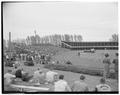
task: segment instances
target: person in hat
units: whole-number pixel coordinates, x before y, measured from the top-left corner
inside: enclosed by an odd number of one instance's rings
[[[109,77],[110,70],[110,66],[111,62],[110,61],[109,54],[107,53],[106,52],[105,57],[103,60],[104,67],[104,71],[103,76],[105,79]]]
[[[85,92],[89,91],[88,85],[85,83],[85,78],[87,78],[83,75],[81,75],[80,78],[80,80],[75,81],[72,86],[71,88],[74,93],[75,90],[75,92],[79,91],[80,92]]]

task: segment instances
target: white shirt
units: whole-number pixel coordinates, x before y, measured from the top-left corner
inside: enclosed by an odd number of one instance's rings
[[[55,81],[54,87],[54,91],[71,91],[70,87],[69,87],[67,82],[64,80],[60,80],[56,82]]]
[[[34,78],[38,78],[40,74],[39,71],[40,70],[38,70],[34,72]]]
[[[109,85],[105,84],[100,84],[96,86],[98,93],[100,91],[101,92],[105,92],[103,91],[107,92],[105,91],[111,91],[111,87]]]
[[[75,91],[88,91],[88,86],[85,82],[81,80],[82,81],[75,81],[72,87],[72,90]]]
[[[5,81],[9,84],[12,80],[12,78],[16,78],[14,77],[16,76],[9,73],[7,73],[4,75]]]
[[[58,74],[59,73],[57,73],[53,71],[48,71],[46,74],[46,80],[49,82],[53,82],[54,80],[54,76]]]

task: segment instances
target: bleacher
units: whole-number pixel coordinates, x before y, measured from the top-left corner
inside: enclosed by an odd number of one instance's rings
[[[97,49],[118,49],[118,42],[71,42],[61,41],[61,46],[65,48],[74,49],[94,49],[92,48]]]

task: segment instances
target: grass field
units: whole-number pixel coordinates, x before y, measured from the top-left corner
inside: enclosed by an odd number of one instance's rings
[[[104,58],[104,55],[106,52],[109,53],[111,61],[112,63],[112,61],[115,57],[115,53],[119,51],[115,50],[105,50],[107,51],[103,50],[96,50],[96,52],[94,53],[83,53],[82,51],[71,51],[56,55],[57,56],[54,56],[53,60],[57,61],[55,60],[57,60],[62,64],[68,60],[72,62],[73,64],[74,65],[86,67],[93,68],[95,68],[100,69],[98,68],[102,69],[104,65],[103,64],[102,62]],[[79,53],[77,52],[81,52],[81,55],[80,56],[76,55]],[[112,65],[111,65],[112,67],[114,66]]]
[[[102,50],[97,50],[96,53],[81,53],[81,55],[80,56],[76,55],[79,54],[77,53],[82,51],[69,51],[60,53],[59,53],[54,56],[53,55],[53,60],[55,61],[59,60],[58,61],[62,64],[66,61],[68,60],[72,62],[73,64],[73,65],[85,67],[90,68],[103,69],[103,66],[102,61],[104,57],[104,53],[107,52],[110,54],[111,62],[114,59],[116,51],[117,52],[119,51],[115,50],[110,50],[106,51]],[[60,71],[56,70],[56,72],[60,73],[58,74],[63,74],[65,76],[65,80],[67,80],[70,86],[72,85],[73,81],[78,80],[79,80],[79,78],[80,74],[78,73],[68,72],[64,71]],[[102,77],[88,75],[84,75],[86,76],[86,82],[89,86],[90,90],[94,90],[92,89],[99,83],[99,79]],[[33,67],[24,66],[21,62],[21,64],[20,68],[23,68],[25,71],[31,73],[29,74],[33,74],[34,71],[39,67],[43,69],[45,73],[47,71],[49,71],[41,66],[43,65],[36,65]],[[116,80],[112,79],[108,79],[109,82],[108,83],[112,88],[113,91],[118,91],[118,82]],[[8,69],[14,69],[10,67],[4,67],[4,72],[5,74]],[[111,65],[111,68],[113,68],[113,65]]]

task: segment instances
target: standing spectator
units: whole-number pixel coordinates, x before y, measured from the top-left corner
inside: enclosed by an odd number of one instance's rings
[[[82,92],[87,92],[89,90],[88,87],[88,86],[85,82],[85,77],[86,76],[82,75],[80,76],[80,80],[74,82],[72,86],[72,91],[76,91],[77,93],[77,91]]]
[[[78,52],[78,56],[80,56],[80,52]]]
[[[59,61],[55,62],[58,64],[59,64]]]
[[[114,54],[116,55],[116,57],[113,61],[115,74],[116,79],[118,79],[118,53]]]
[[[59,78],[59,80],[58,81],[54,83],[54,91],[71,91],[71,90],[68,84],[64,79],[64,75],[60,75]]]
[[[109,54],[107,53],[106,52],[105,57],[103,60],[104,68],[104,72],[103,76],[105,79],[109,77],[110,67],[111,62],[110,61]]]
[[[10,85],[12,81],[15,77],[16,76],[12,74],[12,70],[8,70],[8,71],[5,75],[4,73],[5,84],[9,85],[9,83]]]
[[[58,73],[53,71],[53,68],[49,68],[51,69],[46,73],[46,81],[49,83],[53,83],[54,81],[55,74],[56,75],[58,75]]]
[[[98,92],[107,92],[111,91],[111,87],[104,82],[106,82],[104,78],[101,78],[100,80],[100,84],[95,87],[95,91]]]

